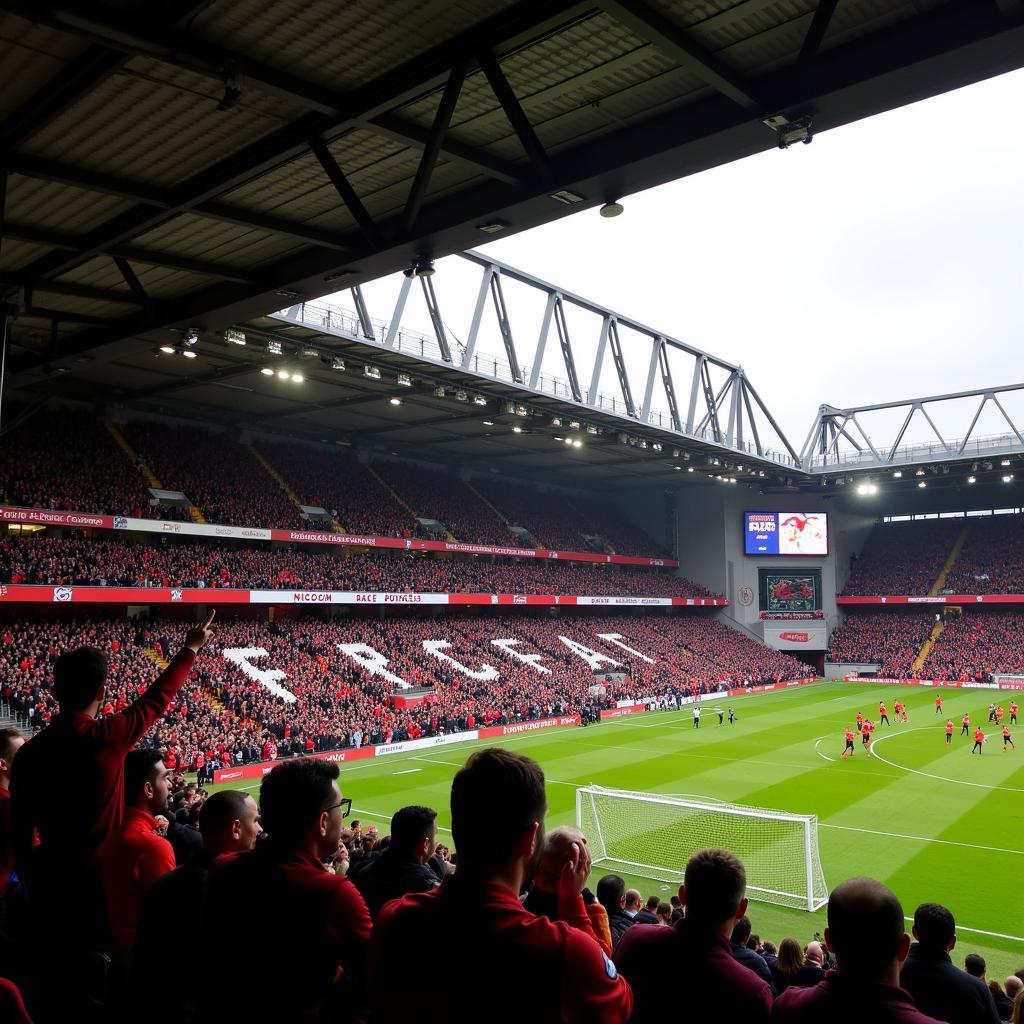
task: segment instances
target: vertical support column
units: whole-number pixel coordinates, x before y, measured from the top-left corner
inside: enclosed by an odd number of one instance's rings
[[[374,329],[368,313],[368,309],[362,292],[360,286],[356,285],[351,290],[352,295],[362,333],[367,339],[376,340]]]
[[[695,417],[698,397],[701,391],[704,365],[707,358],[703,355],[696,355],[695,360],[692,383],[685,429],[687,433],[693,434],[696,421]]]
[[[432,282],[432,276],[422,276],[420,280],[429,314],[433,325],[435,335],[444,361],[450,363],[452,362],[451,354],[447,339],[443,321],[440,314],[435,292]]]
[[[611,314],[606,314],[602,321],[602,325],[590,387],[586,401],[592,406],[596,406],[598,401],[598,390],[608,339],[613,321]]]
[[[650,411],[652,402],[654,385],[657,371],[659,366],[661,350],[664,345],[664,338],[659,335],[652,338],[652,347],[642,404],[640,414],[641,422],[649,422]]]
[[[682,428],[679,413],[678,405],[674,388],[674,384],[668,359],[669,351],[667,343],[662,343],[659,359],[664,390],[668,403],[672,425],[675,430],[681,432]]]
[[[730,377],[729,383],[731,388],[730,405],[727,423],[726,443],[730,448],[735,447],[735,442],[737,430],[737,418],[740,407],[739,402],[739,375],[734,372]]]
[[[631,418],[636,418],[636,409],[634,404],[617,329],[617,321],[612,319],[609,332],[609,339],[611,346],[614,363],[627,413]]]
[[[483,270],[481,282],[473,317],[461,365],[463,369],[469,369],[474,355],[483,313],[491,279],[495,272],[493,265],[489,265]]]
[[[391,319],[389,323],[384,343],[389,348],[395,348],[402,317],[412,283],[412,276],[404,276],[398,299]]]
[[[536,390],[538,383],[552,317],[557,300],[557,293],[552,292],[548,295],[539,336],[532,363],[528,385],[532,390]]]
[[[561,294],[557,294],[555,309],[555,322],[567,374],[573,398],[577,403],[583,400],[581,393],[564,310],[564,304]]]
[[[490,279],[490,288],[501,335],[508,360],[513,381],[518,384],[523,384],[522,371],[518,361],[503,293],[500,271],[495,270]]]

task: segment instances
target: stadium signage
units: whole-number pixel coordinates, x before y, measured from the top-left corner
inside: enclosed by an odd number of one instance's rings
[[[0,521],[88,528],[128,530],[151,533],[172,533],[185,536],[230,538],[355,547],[497,555],[520,558],[545,558],[556,557],[560,560],[678,568],[679,564],[675,559],[605,554],[601,552],[574,552],[492,545],[373,536],[331,532],[167,521],[132,517],[0,506]]]
[[[58,587],[34,584],[7,584],[0,594],[0,599],[9,603],[65,602],[104,604],[256,604],[264,605],[309,604],[384,604],[485,605],[522,605],[687,606],[714,607],[727,605],[727,600],[719,598],[661,598],[605,597],[539,594],[525,595],[407,592],[394,593],[274,590],[244,590],[212,587],[208,588],[113,587],[93,586]]]
[[[1024,594],[949,594],[936,596],[895,595],[873,596],[837,596],[836,601],[837,605],[947,604],[952,605],[969,603],[982,604],[1013,604],[1024,603]]]
[[[807,643],[810,638],[810,633],[802,631],[783,631],[778,634],[780,640],[784,640],[796,643]]]

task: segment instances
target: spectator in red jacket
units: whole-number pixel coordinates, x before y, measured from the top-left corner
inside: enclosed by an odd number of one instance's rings
[[[125,760],[125,806],[122,827],[104,843],[98,857],[103,884],[106,910],[115,945],[120,950],[129,951],[133,948],[145,895],[157,880],[175,869],[175,857],[170,841],[157,833],[159,815],[166,824],[170,789],[169,776],[160,751],[150,749],[130,750]]]
[[[827,946],[836,956],[838,968],[827,973],[824,980],[810,988],[790,987],[775,1001],[771,1020],[780,1024],[815,1024],[823,1020],[833,1024],[861,1024],[865,1021],[880,1024],[936,1024],[935,1020],[918,1011],[910,994],[899,986],[900,965],[906,958],[910,945],[910,936],[905,932],[903,909],[898,899],[887,887],[870,878],[854,878],[839,885],[829,896],[825,937]]]
[[[660,1024],[665,1015],[666,979],[671,979],[673,988],[686,992],[686,1015],[696,1020],[719,1020],[756,1024],[767,1021],[773,998],[768,984],[733,958],[730,941],[735,923],[744,916],[747,909],[745,868],[738,858],[728,851],[712,849],[699,852],[688,860],[679,896],[686,915],[670,927],[638,924],[627,930],[616,950],[615,963],[634,989],[636,1004],[633,1020],[636,1024]]]
[[[252,948],[244,941],[223,942],[225,924],[229,922],[233,935],[273,940],[272,954],[260,958],[259,997],[261,1019],[302,1023],[341,1019],[343,1010],[352,1007],[358,1012],[371,919],[364,900],[349,879],[326,869],[325,862],[338,853],[343,821],[351,805],[338,790],[338,765],[303,757],[277,766],[265,777],[260,790],[260,818],[269,836],[251,851],[220,858],[211,868],[201,933],[208,960],[218,965],[204,980],[204,1019],[229,1020],[237,1014],[238,991],[224,979],[245,977],[252,967]],[[267,932],[267,907],[283,914],[288,922],[286,941],[278,942]]]
[[[559,882],[559,900],[565,919],[555,922],[527,911],[517,898],[526,880],[534,875],[542,854],[546,801],[543,772],[533,760],[507,750],[488,749],[475,752],[454,778],[451,793],[452,832],[458,852],[457,871],[432,892],[410,895],[385,907],[376,921],[371,951],[370,976],[371,1021],[404,1023],[423,999],[442,1000],[425,1015],[458,1024],[480,1021],[482,1000],[491,994],[501,1002],[497,1015],[501,1020],[617,1022],[626,1021],[633,1006],[630,989],[596,941],[581,895],[592,862],[585,846],[576,845],[573,860],[565,864]],[[440,955],[423,955],[426,950],[438,950]]]

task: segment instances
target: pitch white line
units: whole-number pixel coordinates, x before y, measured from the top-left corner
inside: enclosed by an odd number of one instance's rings
[[[463,764],[437,759],[433,759],[420,756],[414,759],[429,763],[450,766],[459,768],[463,767]],[[571,786],[578,789],[579,784],[546,778],[546,784],[553,784],[567,786]],[[392,773],[396,775],[401,773]]]
[[[972,928],[960,925],[955,926],[957,932],[966,932],[1004,939],[1017,942],[1024,942],[1024,937],[1015,936]],[[905,916],[904,920],[910,922],[915,919]]]
[[[907,767],[891,761],[876,753],[877,744],[901,734],[890,734],[873,741],[870,745],[871,751],[878,760],[900,770],[936,780],[990,790],[1018,793],[1024,793],[1024,788],[1002,786],[975,782],[943,776]],[[934,728],[934,725],[906,730],[902,735],[915,731],[921,731]]]
[[[827,735],[818,738],[814,742],[814,748],[819,757],[831,762],[835,762],[836,759],[826,754],[822,753],[819,749],[819,745],[823,740],[827,738]]]
[[[953,841],[888,832],[819,822],[819,827],[869,834],[892,838],[897,838],[914,841],[974,849],[984,851],[1005,853],[1024,856],[1024,850],[1018,850]]]
[[[394,775],[402,775],[412,773],[420,772],[423,770],[420,768],[411,768],[391,773]]]

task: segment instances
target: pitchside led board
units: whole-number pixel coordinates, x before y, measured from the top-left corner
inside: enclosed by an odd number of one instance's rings
[[[754,512],[746,511],[744,517],[745,554],[752,556],[810,556],[825,557],[828,553],[828,533],[827,512]]]

